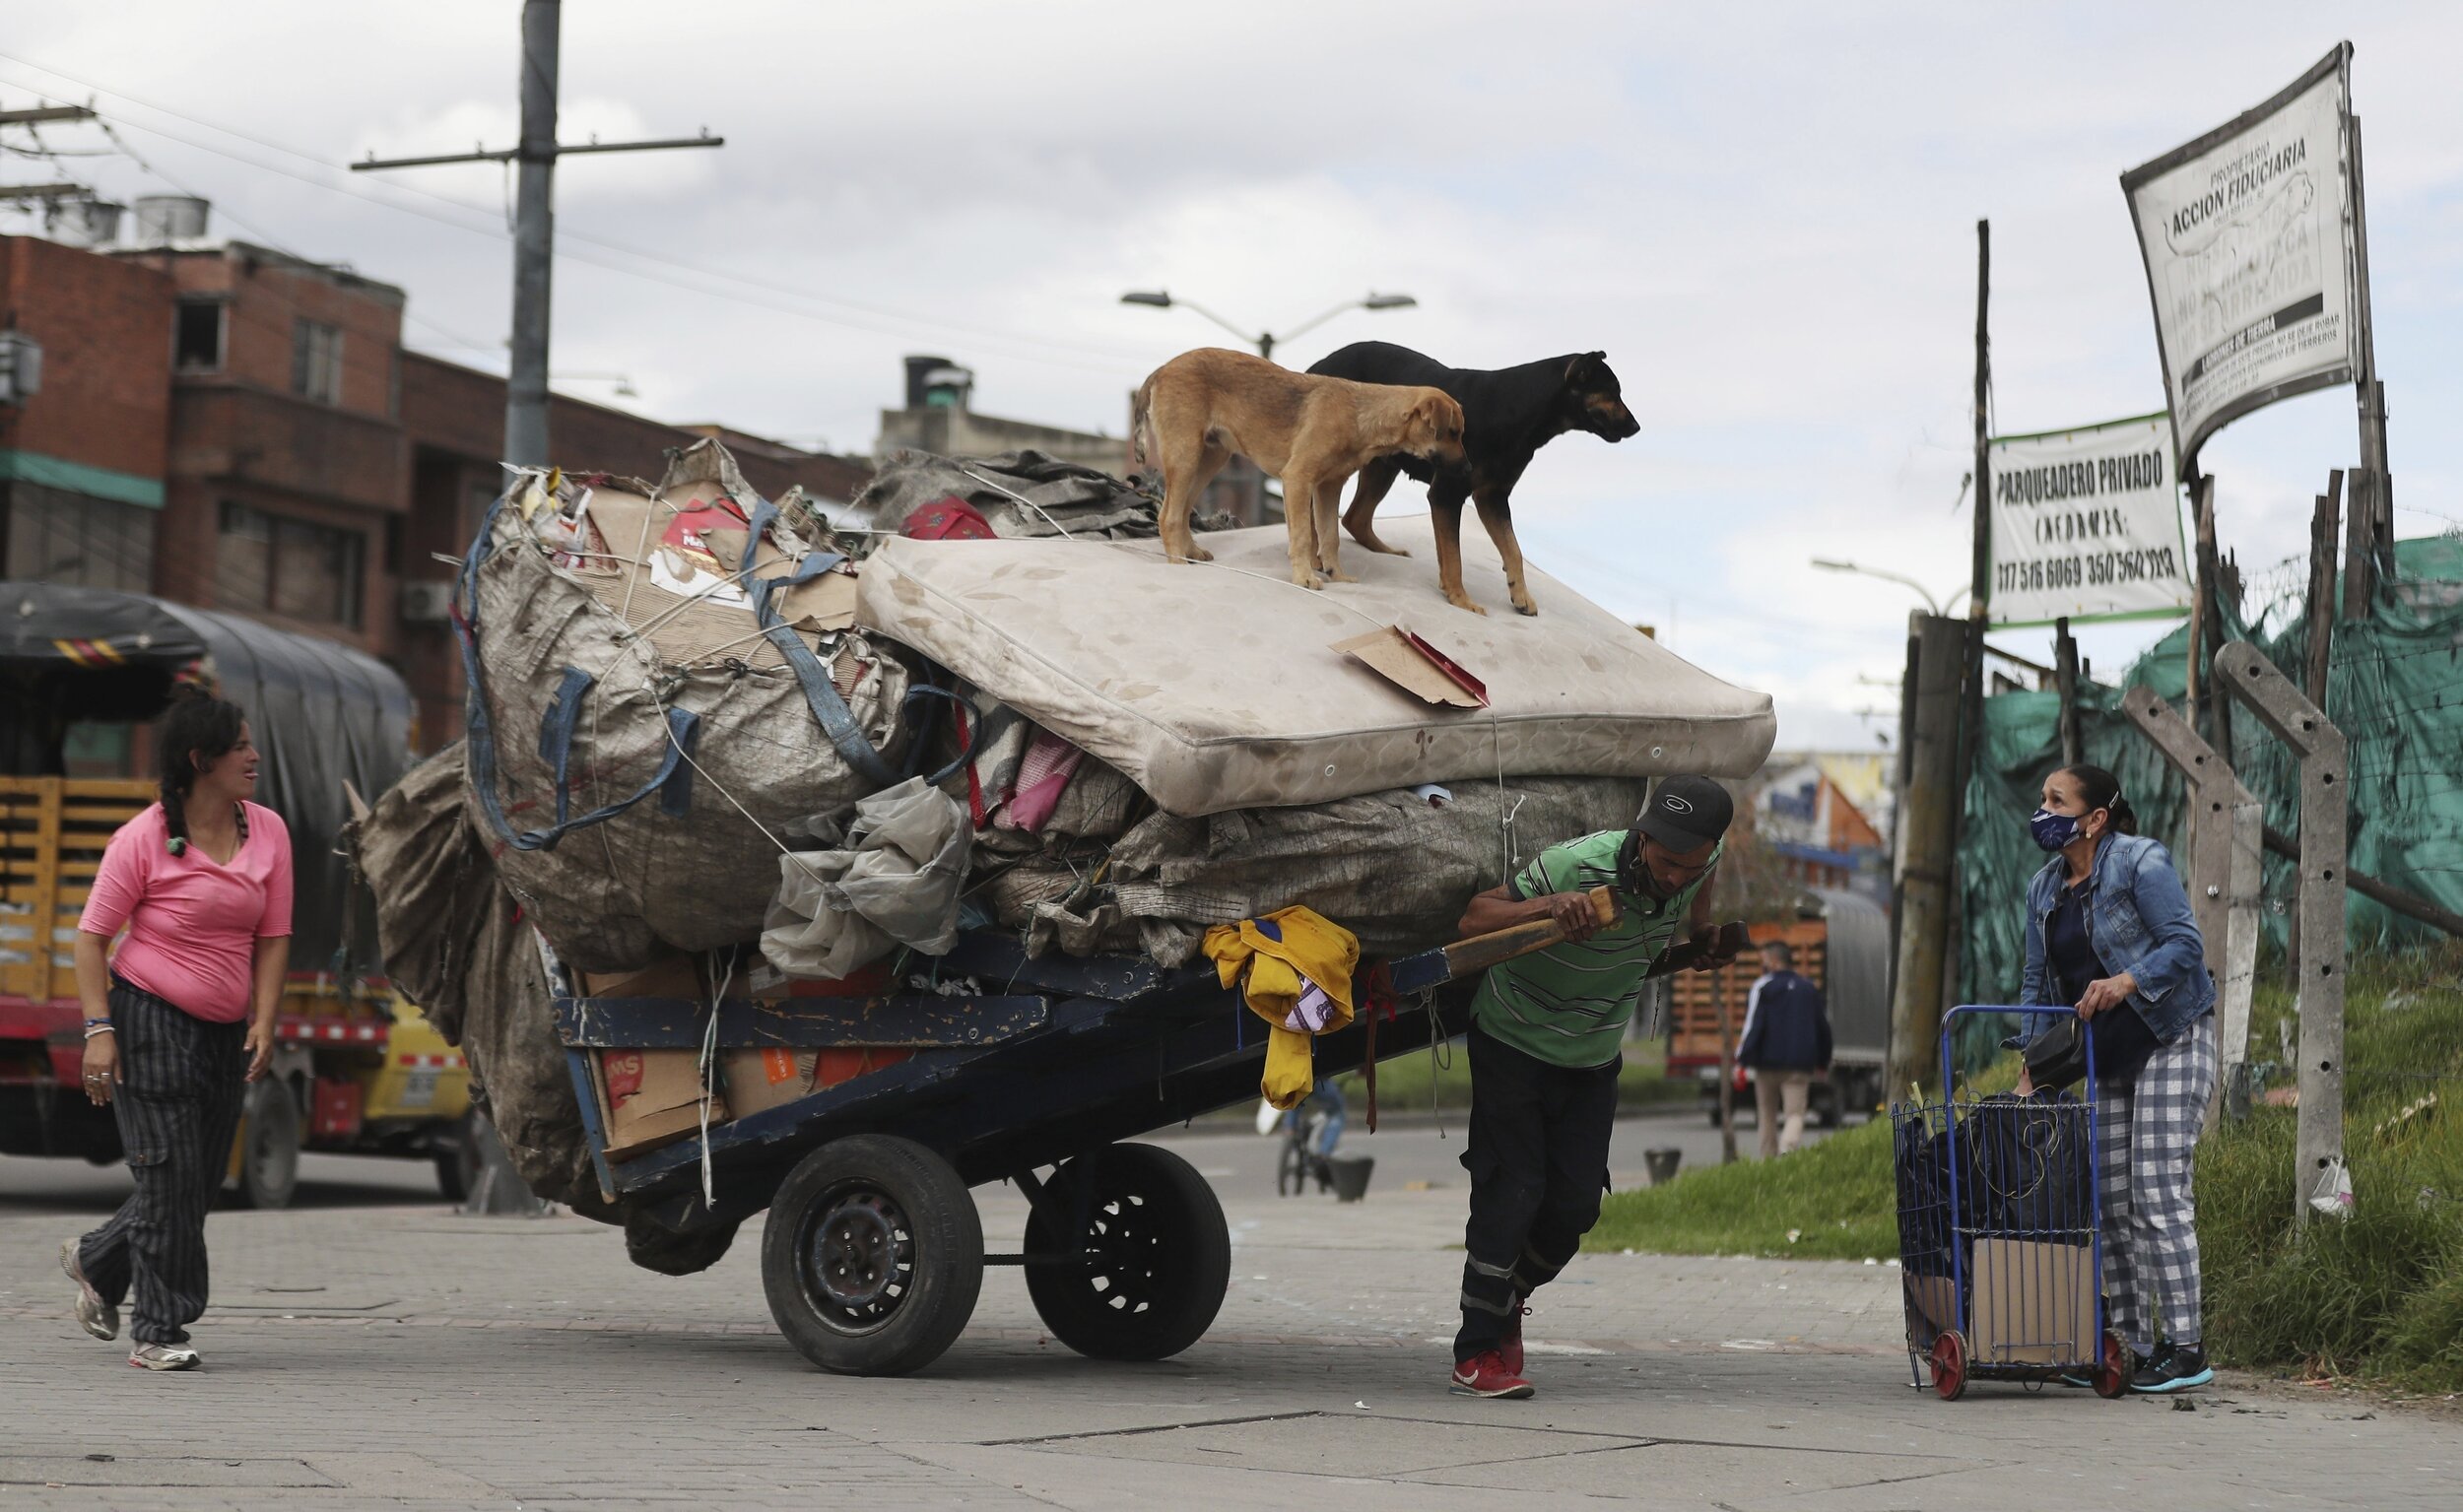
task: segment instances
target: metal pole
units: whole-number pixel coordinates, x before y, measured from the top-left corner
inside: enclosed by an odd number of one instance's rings
[[[515,159],[518,164],[510,362],[506,396],[504,460],[519,466],[544,466],[549,462],[548,388],[553,239],[553,178],[557,150],[558,81],[561,0],[524,0],[520,85],[521,133]]]
[[[2083,747],[2077,698],[2079,670],[2077,642],[2071,632],[2069,618],[2056,619],[2055,679],[2059,702],[2058,727],[2062,759],[2065,766],[2074,765],[2083,760]]]
[[[1955,871],[1955,821],[1964,784],[1959,770],[1961,680],[1965,668],[1969,622],[1935,616],[1915,617],[1916,664],[1908,741],[1907,777],[1900,821],[1898,893],[1900,903],[1889,1055],[1889,1097],[1899,1097],[1910,1084],[1931,1080],[1943,1003],[1952,883]]]
[[[2358,321],[2358,369],[2355,383],[2360,425],[2361,472],[2354,482],[2352,502],[2355,513],[2364,518],[2369,563],[2368,585],[2372,588],[2379,575],[2392,572],[2391,482],[2388,472],[2384,392],[2375,370],[2372,303],[2369,279],[2361,120],[2357,115],[2350,117],[2349,165],[2352,198],[2354,305]],[[2358,613],[2347,605],[2347,617],[2356,618],[2366,613],[2365,597]]]
[[[2263,724],[2299,757],[2301,812],[2298,916],[2301,963],[2297,999],[2300,1029],[2295,1212],[2304,1220],[2312,1212],[2311,1199],[2330,1187],[2343,1160],[2343,1076],[2346,916],[2348,745],[2345,736],[2268,659],[2243,642],[2221,648],[2215,662],[2218,683],[2249,705]]]

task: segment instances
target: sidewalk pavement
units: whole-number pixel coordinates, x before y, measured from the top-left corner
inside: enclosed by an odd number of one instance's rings
[[[215,1215],[210,1223],[217,1304],[195,1331],[209,1368],[190,1376],[140,1373],[74,1325],[55,1250],[76,1219],[0,1218],[0,1500],[44,1508],[809,1507],[822,1500],[899,1506],[1276,1508],[1330,1498],[1346,1508],[1491,1509],[1504,1490],[1520,1505],[1866,1509],[2054,1505],[2199,1508],[2380,1507],[2447,1500],[2463,1475],[2463,1431],[2451,1417],[2229,1378],[2194,1405],[1979,1384],[1954,1405],[1909,1389],[1894,1269],[1844,1263],[1584,1255],[1529,1319],[1535,1401],[1482,1403],[1445,1394],[1462,1216],[1460,1191],[1378,1193],[1364,1205],[1233,1196],[1234,1283],[1212,1334],[1177,1359],[1144,1366],[1089,1362],[1045,1338],[1015,1269],[990,1270],[972,1328],[940,1362],[914,1378],[864,1381],[814,1372],[774,1334],[761,1293],[758,1223],[711,1272],[676,1280],[633,1269],[616,1232],[578,1218],[464,1219],[438,1208]],[[977,1191],[991,1244],[1012,1243],[1026,1209],[1011,1189]]]

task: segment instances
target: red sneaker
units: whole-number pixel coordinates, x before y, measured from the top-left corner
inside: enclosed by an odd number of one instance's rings
[[[1534,1395],[1535,1388],[1515,1372],[1507,1368],[1498,1350],[1492,1349],[1478,1354],[1468,1361],[1458,1364],[1452,1375],[1450,1391],[1454,1394],[1486,1398],[1524,1399]]]
[[[1517,1298],[1513,1300],[1505,1332],[1499,1342],[1498,1350],[1502,1368],[1507,1375],[1518,1377],[1522,1375],[1525,1363],[1522,1320],[1531,1310]]]

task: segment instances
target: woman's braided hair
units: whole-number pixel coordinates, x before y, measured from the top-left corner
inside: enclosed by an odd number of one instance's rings
[[[160,790],[172,855],[182,854],[188,842],[185,802],[202,768],[238,746],[245,722],[245,714],[235,703],[198,691],[179,691],[156,727]]]
[[[2100,808],[2110,811],[2112,830],[2122,834],[2135,836],[2138,832],[2138,818],[2128,800],[2122,796],[2118,777],[2103,767],[2087,764],[2079,764],[2063,768],[2064,772],[2078,782],[2089,813]]]

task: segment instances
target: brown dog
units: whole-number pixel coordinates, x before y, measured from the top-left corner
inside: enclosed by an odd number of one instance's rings
[[[1463,413],[1457,402],[1435,388],[1371,384],[1293,372],[1261,358],[1224,349],[1198,349],[1167,362],[1139,387],[1132,406],[1133,445],[1137,459],[1160,464],[1166,490],[1159,526],[1170,561],[1212,559],[1193,540],[1189,521],[1196,497],[1234,453],[1247,457],[1284,484],[1293,582],[1315,590],[1326,580],[1356,581],[1339,570],[1339,505],[1344,483],[1375,458],[1401,452],[1451,464],[1462,460]]]

